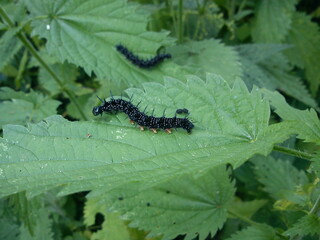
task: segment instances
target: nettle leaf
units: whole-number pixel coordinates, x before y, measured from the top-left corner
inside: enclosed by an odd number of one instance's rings
[[[308,179],[306,175],[303,171],[300,171],[293,166],[291,162],[287,161],[280,160],[276,160],[270,156],[266,158],[255,158],[253,162],[254,162],[255,166],[255,173],[260,183],[264,185],[264,190],[276,199],[284,199],[304,206],[308,199],[309,194],[301,191],[303,185],[308,184]]]
[[[66,60],[78,66],[82,66],[89,75],[93,72],[100,78],[107,77],[113,79],[113,81],[124,81],[129,84],[135,85],[152,80],[155,81],[163,81],[163,75],[181,77],[184,72],[169,60],[162,63],[151,71],[137,67],[130,62],[114,48],[118,44],[122,44],[137,55],[145,59],[155,56],[158,49],[163,46],[167,46],[172,44],[172,39],[167,38],[167,32],[163,32],[159,33],[146,31],[146,27],[148,18],[147,14],[137,10],[137,4],[129,4],[124,0],[72,0],[68,1],[62,0],[55,1],[35,0],[25,0],[26,5],[33,18],[32,25],[34,34],[46,39],[47,41],[46,45],[48,52],[54,55],[62,62]]]
[[[60,105],[59,101],[48,98],[40,94],[35,92],[28,93],[16,92],[8,87],[4,87],[0,89],[0,99],[2,100],[11,99],[11,101],[4,101],[0,102],[0,110],[3,114],[0,120],[0,126],[2,126],[9,123],[14,124],[23,124],[33,122],[37,122],[51,115],[56,113],[56,108]]]
[[[19,30],[20,32],[21,27],[16,27],[6,31],[1,37],[0,40],[0,70],[2,70],[11,60],[14,56],[22,47],[22,45],[18,38],[17,39],[16,34]]]
[[[87,226],[95,224],[95,218],[98,213],[104,215],[104,221],[102,227],[102,229],[92,234],[91,239],[112,240],[126,240],[126,239],[130,240],[130,233],[127,224],[120,218],[119,214],[108,211],[106,204],[102,204],[95,199],[88,199],[85,206],[84,213],[85,218],[84,221]]]
[[[266,225],[260,225],[255,226],[252,226],[240,231],[233,235],[232,236],[231,238],[228,238],[228,240],[268,240],[275,239],[273,240],[281,239],[276,235],[276,231],[272,228]]]
[[[272,106],[275,107],[275,112],[284,120],[292,122],[293,131],[298,134],[298,138],[303,139],[307,142],[312,142],[320,144],[320,122],[316,112],[312,109],[306,110],[302,110],[296,109],[287,104],[283,96],[277,92],[272,92],[265,90],[264,93],[270,100]]]
[[[308,235],[320,234],[320,227],[319,229],[320,223],[320,217],[315,215],[316,214],[308,214],[298,220],[298,222],[296,223],[284,233],[285,235],[293,237],[297,235],[301,236]]]
[[[266,1],[260,0],[258,6],[256,13],[256,18],[253,25],[252,30],[252,37],[254,42],[261,42],[268,43],[281,42],[286,36],[291,26],[294,11],[297,0],[285,0],[281,1],[273,0]]]
[[[5,1],[1,1],[1,5],[8,15],[13,22],[17,22],[20,23],[26,21],[27,21],[27,17],[26,12],[24,5],[20,2]]]
[[[316,173],[319,178],[320,176],[320,152],[318,149],[314,155],[313,159],[312,160],[311,169]]]
[[[53,234],[51,230],[51,221],[49,217],[50,214],[47,208],[39,208],[36,216],[34,216],[36,219],[36,224],[33,235],[31,235],[27,227],[26,227],[22,224],[20,228],[20,234],[19,239],[24,240],[41,240],[45,239],[52,240],[53,238]]]
[[[311,17],[304,14],[296,12],[293,16],[292,28],[286,40],[288,43],[293,45],[293,47],[285,51],[290,61],[297,66],[298,66],[306,70],[306,77],[310,85],[310,90],[313,95],[315,95],[319,87],[320,83],[320,68],[317,66],[320,61],[320,35],[319,28],[317,24],[312,22]]]
[[[268,126],[270,111],[268,102],[262,98],[260,91],[256,88],[249,92],[243,82],[237,80],[232,88],[220,77],[213,75],[209,75],[205,81],[194,76],[190,76],[186,85],[177,79],[167,78],[164,85],[153,83],[144,83],[144,90],[132,89],[127,93],[134,93],[134,103],[144,100],[139,107],[143,108],[147,104],[156,108],[155,116],[163,114],[163,110],[167,108],[166,115],[173,116],[176,109],[183,106],[189,109],[191,113],[190,117],[196,124],[192,134],[188,135],[184,130],[179,130],[170,135],[162,131],[156,134],[149,131],[141,132],[126,119],[124,113],[113,116],[104,115],[104,122],[70,122],[58,116],[53,116],[37,124],[32,124],[27,127],[12,125],[5,126],[3,132],[4,137],[1,141],[1,176],[0,187],[1,195],[6,195],[25,190],[32,196],[57,186],[64,187],[59,194],[64,194],[97,188],[112,189],[124,184],[134,181],[143,182],[147,188],[176,176],[203,170],[230,163],[235,167],[239,166],[256,153],[266,155],[272,150],[274,144],[286,140],[291,132],[291,124],[281,123]]]
[[[63,83],[63,88],[66,88],[76,94],[87,93],[90,91],[85,89],[81,87],[81,85],[76,83],[75,81],[78,75],[78,71],[76,67],[72,64],[67,63],[59,64],[61,63],[57,63],[55,64],[50,66],[51,68]],[[39,82],[42,88],[46,89],[51,95],[55,95],[61,93],[63,90],[59,85],[48,72],[48,71],[43,68],[40,68],[39,75]]]
[[[233,204],[230,204],[228,209],[232,212],[236,212],[238,215],[250,218],[261,208],[269,201],[261,199],[249,201],[243,201],[240,199],[236,199],[236,197],[232,203]],[[233,217],[232,215],[229,217]]]
[[[185,240],[192,239],[198,236],[200,240],[206,238],[211,232],[211,236],[215,235],[216,231],[221,229],[227,218],[227,207],[232,201],[235,191],[233,182],[231,183],[227,172],[224,165],[203,173],[195,175],[191,174],[176,178],[158,185],[156,187],[141,191],[141,186],[137,184],[126,185],[116,190],[106,193],[101,199],[101,194],[93,194],[100,197],[100,205],[107,203],[107,205],[112,205],[111,210],[119,211],[123,214],[124,219],[131,220],[130,227],[139,228],[150,232],[147,237],[151,237],[162,236],[162,239],[172,239],[180,234],[186,235]]]
[[[194,74],[198,76],[204,77],[207,72],[221,75],[229,84],[233,84],[236,77],[240,77],[242,74],[242,69],[239,61],[239,57],[236,51],[232,47],[226,46],[218,40],[210,39],[211,40],[195,41],[187,42],[187,43],[173,47],[169,49],[173,56],[173,61],[182,66]]]
[[[1,199],[0,202],[0,239],[7,240],[18,240],[19,230],[19,224],[15,216],[12,211],[8,202],[7,199]]]
[[[256,85],[262,88],[266,88],[270,90],[274,90],[278,89],[284,92],[288,95],[306,104],[306,105],[319,109],[317,104],[299,78],[289,73],[292,69],[287,60],[281,52],[288,48],[288,45],[280,44],[245,44],[236,47],[240,56],[240,60],[244,70],[244,74],[243,79],[249,87]]]
[[[84,221],[86,225],[90,228],[90,224],[91,225],[95,224],[95,219],[98,213],[104,215],[104,220],[102,225],[102,229],[92,234],[91,239],[122,240],[141,239],[145,239],[147,233],[143,231],[139,231],[139,230],[128,227],[128,221],[122,219],[119,213],[111,212],[108,208],[108,206],[105,201],[101,203],[102,197],[102,196],[96,198],[91,198],[87,199],[84,211]],[[149,238],[155,240],[160,238]]]

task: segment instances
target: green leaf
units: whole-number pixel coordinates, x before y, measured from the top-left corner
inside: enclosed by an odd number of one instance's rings
[[[280,238],[278,236],[277,238],[276,232],[274,229],[268,226],[264,225],[260,225],[256,226],[252,226],[240,231],[233,235],[232,236],[231,238],[228,238],[228,240],[276,240]]]
[[[1,199],[0,202],[0,239],[5,240],[16,240],[18,239],[19,231],[19,226],[17,221],[8,203],[7,199]]]
[[[120,218],[119,214],[115,213],[111,213],[111,212],[107,210],[107,205],[104,203],[100,203],[94,199],[89,199],[86,203],[84,213],[85,217],[84,221],[87,226],[93,225],[95,222],[95,217],[97,213],[103,214],[104,218],[104,223],[103,221],[102,229],[96,232],[92,235],[91,239],[108,240],[130,240],[130,233],[127,224],[122,220]]]
[[[1,6],[6,12],[10,19],[14,22],[20,23],[27,19],[27,17],[26,10],[24,6],[20,1],[18,2],[9,1],[5,2],[2,0]]]
[[[304,206],[308,198],[309,194],[301,191],[302,186],[308,183],[308,179],[305,173],[295,168],[290,161],[276,160],[270,156],[266,158],[255,158],[254,165],[255,163],[255,173],[260,183],[264,184],[264,190],[276,199],[284,199]]]
[[[154,81],[163,81],[163,75],[169,76],[182,77],[185,72],[169,60],[162,63],[151,71],[137,67],[130,62],[114,48],[118,44],[123,44],[130,50],[141,57],[146,59],[155,56],[158,49],[163,46],[167,46],[172,44],[172,39],[167,38],[167,32],[161,32],[159,33],[146,31],[148,15],[141,11],[137,11],[137,5],[129,4],[124,0],[73,0],[67,1],[61,0],[50,2],[43,0],[24,0],[33,18],[32,24],[33,28],[33,34],[46,39],[47,41],[46,45],[48,52],[56,56],[61,62],[68,61],[82,67],[89,75],[93,72],[100,78],[106,77],[111,79],[116,82],[123,81],[131,85],[137,85],[143,82]]]
[[[105,219],[101,230],[91,235],[93,239],[106,240],[131,240],[130,233],[126,224],[120,219],[118,214],[112,213],[108,213],[104,214]]]
[[[60,104],[60,102],[46,97],[38,93],[34,92],[28,93],[18,92],[6,87],[0,88],[0,100],[11,99],[13,100],[9,101],[4,101],[0,102],[0,112],[4,113],[1,118],[0,122],[0,126],[2,126],[9,123],[14,124],[23,124],[33,122],[37,122],[51,115],[56,113],[56,109]]]
[[[316,112],[312,109],[308,110],[302,110],[296,109],[287,104],[283,96],[277,92],[272,92],[265,90],[264,92],[270,101],[272,106],[275,107],[275,111],[283,120],[292,121],[293,131],[298,134],[298,138],[303,139],[307,142],[312,142],[320,144],[320,122]]]
[[[102,229],[92,234],[92,239],[120,240],[124,240],[127,239],[131,240],[136,239],[145,239],[147,233],[134,229],[128,227],[128,221],[122,220],[119,213],[112,212],[108,210],[109,204],[106,204],[106,201],[101,202],[103,199],[101,194],[98,198],[88,198],[85,205],[84,212],[84,220],[85,224],[89,227],[95,223],[96,214],[102,214],[104,217],[104,221],[102,225]],[[109,200],[109,196],[105,198]]]
[[[320,178],[320,152],[318,149],[314,155],[313,159],[312,160],[311,168],[312,168],[319,178]]]
[[[293,16],[292,28],[287,38],[287,42],[294,46],[286,51],[286,54],[291,62],[297,66],[298,66],[306,70],[306,77],[310,85],[310,90],[313,95],[315,95],[319,87],[320,83],[320,69],[318,65],[320,61],[320,34],[318,25],[312,21],[310,16],[305,15],[304,13],[300,13],[296,12]]]
[[[228,207],[229,211],[237,213],[237,215],[240,215],[250,219],[255,213],[267,203],[267,200],[258,200],[260,199],[249,201],[242,201],[239,199],[234,199],[233,203]],[[233,217],[232,215],[229,217]]]
[[[295,6],[298,0],[284,0],[280,1],[276,0],[270,0],[266,1],[264,0],[260,0],[256,12],[256,18],[253,24],[252,31],[252,37],[254,42],[258,42],[271,43],[280,42],[284,40],[291,26],[293,15],[295,11]]]
[[[66,88],[76,94],[83,93],[88,93],[90,89],[86,90],[79,85],[75,81],[78,75],[78,71],[77,69],[73,64],[65,63],[61,64],[57,63],[55,64],[50,66],[51,68],[63,83],[63,88]],[[61,93],[62,91],[61,87],[60,86],[53,78],[44,68],[40,68],[39,75],[39,82],[42,88],[43,88],[50,92],[51,95],[55,95]]]
[[[16,240],[18,239],[19,231],[18,225],[16,223],[12,222],[12,220],[7,217],[3,218],[1,216],[0,223],[0,239],[5,240]]]
[[[308,235],[320,234],[320,217],[315,215],[316,214],[308,214],[298,220],[298,222],[296,223],[284,233],[285,235],[293,237],[293,236],[297,235],[301,236]]]
[[[31,201],[26,198],[26,196],[25,192],[21,192],[13,195],[9,198],[10,205],[12,205],[13,210],[18,218],[19,221],[24,225],[28,232],[34,234],[34,231],[38,215],[38,211],[41,206],[41,202],[40,198],[35,198]]]
[[[233,198],[235,190],[233,185],[230,180],[224,165],[202,173],[185,175],[160,184],[153,188],[142,191],[143,187],[136,184],[127,185],[114,191],[106,193],[103,197],[99,194],[101,201],[112,204],[112,210],[120,211],[124,218],[131,221],[130,226],[136,228],[143,229],[150,232],[147,237],[153,237],[162,235],[162,239],[172,239],[180,234],[186,234],[185,240],[193,239],[198,235],[200,240],[206,238],[210,232],[213,237],[217,230],[221,229],[227,218],[227,207],[231,202]]]
[[[21,225],[20,230],[20,240],[42,240],[44,239],[53,240],[53,234],[51,231],[51,221],[49,217],[49,211],[45,208],[41,208],[37,210],[37,215],[33,217],[35,218],[36,222],[35,230],[33,235],[31,235],[28,229],[23,225]]]
[[[16,34],[21,28],[19,27],[15,27],[17,28],[12,28],[8,30],[1,36],[0,41],[0,70],[2,70],[11,60],[17,52],[21,49],[22,45],[18,38],[17,39]]]
[[[306,105],[319,109],[317,104],[299,78],[291,74],[292,68],[289,64],[287,59],[282,55],[282,51],[288,48],[288,45],[278,44],[246,44],[244,45],[240,45],[236,48],[239,52],[240,60],[244,70],[244,80],[249,87],[256,85],[262,88],[266,88],[270,90],[274,90],[278,89],[290,96],[306,104]]]
[[[135,93],[133,98],[134,104],[142,100],[141,109],[148,104],[156,108],[155,116],[162,115],[165,108],[167,116],[173,116],[177,108],[185,107],[189,109],[191,113],[190,118],[195,121],[195,127],[192,134],[188,135],[183,129],[169,135],[162,131],[157,134],[148,131],[142,132],[130,124],[123,113],[113,116],[104,115],[101,122],[70,122],[58,116],[53,116],[38,124],[32,124],[27,127],[8,125],[4,127],[4,137],[1,141],[0,182],[0,195],[4,196],[26,189],[31,196],[57,186],[64,187],[60,194],[64,194],[98,188],[111,189],[132,181],[138,181],[143,182],[146,188],[150,187],[175,176],[204,170],[213,167],[230,163],[235,167],[239,166],[256,153],[266,155],[271,152],[274,144],[286,140],[291,133],[291,125],[284,123],[268,125],[270,111],[268,102],[261,97],[260,91],[255,88],[251,93],[239,79],[232,88],[221,78],[214,75],[208,75],[206,81],[190,75],[187,85],[174,78],[165,79],[165,85],[152,83],[144,84],[144,91],[137,89],[132,89],[127,93]]]
[[[182,66],[194,74],[197,73],[196,75],[204,78],[206,73],[214,73],[222,76],[229,84],[233,84],[236,77],[242,76],[242,70],[237,52],[232,47],[226,46],[218,40],[212,39],[211,40],[195,41],[188,42],[184,44],[173,47],[169,49],[173,56],[173,61]]]

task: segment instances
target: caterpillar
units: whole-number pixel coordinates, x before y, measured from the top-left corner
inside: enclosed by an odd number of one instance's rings
[[[154,117],[153,114],[149,116],[144,112],[139,111],[138,106],[131,103],[131,101],[127,101],[121,98],[116,99],[112,96],[110,101],[102,100],[98,97],[102,103],[102,105],[94,107],[92,111],[94,116],[101,115],[103,112],[108,113],[124,112],[128,117],[132,123],[138,124],[142,131],[146,126],[155,133],[157,132],[157,129],[163,129],[170,134],[172,128],[180,128],[185,129],[189,134],[194,127],[194,125],[187,117],[181,118],[176,117],[176,114],[173,118],[168,118],[163,115],[162,117]]]
[[[120,44],[119,43],[116,47],[117,51],[121,53],[123,55],[130,61],[135,65],[139,66],[141,68],[150,68],[155,66],[160,63],[165,59],[169,59],[171,58],[171,54],[158,54],[154,57],[150,59],[144,60],[145,59],[141,59],[136,55],[134,54],[124,46]]]

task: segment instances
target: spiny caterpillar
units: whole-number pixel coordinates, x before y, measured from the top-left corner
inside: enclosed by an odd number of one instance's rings
[[[181,128],[185,129],[189,134],[194,127],[193,123],[187,118],[187,116],[183,118],[179,118],[175,116],[171,118],[167,118],[163,115],[162,117],[154,117],[153,114],[149,116],[144,112],[139,111],[138,106],[131,103],[131,101],[127,101],[121,98],[116,99],[112,96],[109,101],[103,100],[99,98],[102,103],[102,105],[93,108],[92,112],[94,116],[101,115],[103,112],[108,113],[124,112],[128,117],[132,123],[138,124],[142,131],[146,126],[155,133],[157,132],[157,129],[163,129],[170,134],[172,128]]]
[[[125,57],[135,65],[139,66],[141,68],[150,68],[160,63],[165,59],[169,59],[171,58],[171,54],[158,54],[154,57],[150,59],[145,60],[141,59],[136,55],[134,54],[124,46],[120,44],[119,43],[116,47],[117,51],[124,55]]]

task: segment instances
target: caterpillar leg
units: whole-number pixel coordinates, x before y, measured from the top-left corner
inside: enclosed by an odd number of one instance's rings
[[[143,126],[139,126],[140,130],[143,131],[144,131],[144,127]]]
[[[169,135],[170,133],[171,135],[172,131],[171,129],[165,129],[165,133],[166,131]]]
[[[153,128],[150,128],[150,129],[155,135],[157,133],[157,129]]]

